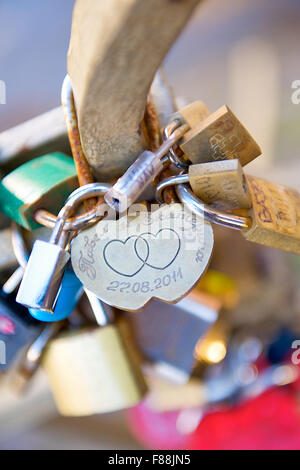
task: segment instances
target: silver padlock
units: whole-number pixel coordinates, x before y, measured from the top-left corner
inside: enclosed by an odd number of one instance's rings
[[[16,301],[24,305],[29,308],[38,309],[53,313],[61,286],[62,278],[67,264],[70,258],[70,254],[67,248],[69,237],[69,232],[64,230],[67,219],[76,208],[86,199],[103,195],[111,186],[107,184],[97,183],[93,183],[79,188],[70,195],[65,204],[58,214],[56,223],[51,235],[49,242],[38,240],[35,242],[17,295]],[[103,216],[99,213],[96,219],[97,221]]]

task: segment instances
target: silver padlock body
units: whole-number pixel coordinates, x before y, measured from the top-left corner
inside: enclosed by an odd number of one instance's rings
[[[60,289],[64,270],[70,258],[70,254],[65,250],[58,246],[38,239],[34,244],[16,299],[17,302],[29,308],[38,309],[53,313],[56,302]]]
[[[159,174],[163,167],[161,159],[155,154],[149,151],[144,151],[112,187],[105,195],[104,198],[107,204],[115,210],[119,212],[123,212],[135,202],[145,189],[158,174]]]
[[[128,313],[127,317],[130,321],[138,347],[143,356],[150,361],[154,361],[156,375],[177,383],[186,383],[189,379],[195,364],[195,358],[194,353],[197,342],[209,329],[215,322],[218,317],[218,312],[214,308],[194,300],[189,296],[174,304],[167,304],[154,300],[148,304],[144,310],[138,313]]]

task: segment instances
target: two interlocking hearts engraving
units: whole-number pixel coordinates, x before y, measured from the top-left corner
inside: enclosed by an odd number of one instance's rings
[[[162,228],[155,234],[149,232],[145,232],[139,235],[134,235],[130,236],[124,241],[117,239],[111,240],[104,246],[103,255],[105,262],[109,268],[119,275],[130,278],[135,276],[146,266],[158,271],[162,271],[169,267],[176,259],[181,247],[181,241],[176,231],[170,228]],[[172,237],[176,242],[170,249],[164,251],[162,245],[163,241],[169,241]],[[126,265],[125,261],[127,256],[131,256],[131,262],[135,263],[131,272],[125,271]],[[150,243],[153,241],[159,241],[159,244]],[[132,262],[134,256],[136,259],[136,263]]]
[[[121,309],[135,311],[145,306],[151,299],[155,298],[165,302],[175,302],[179,300],[191,290],[207,267],[213,248],[213,232],[210,224],[194,216],[180,204],[172,204],[147,213],[146,217],[134,216],[124,216],[116,220],[102,220],[96,225],[79,233],[72,243],[71,250],[72,265],[76,275],[87,288],[108,304]]]

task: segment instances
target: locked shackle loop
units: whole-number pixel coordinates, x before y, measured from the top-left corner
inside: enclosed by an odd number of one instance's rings
[[[58,297],[61,287],[63,275],[70,258],[70,254],[67,245],[69,238],[69,232],[63,230],[67,219],[71,212],[75,210],[81,202],[92,197],[99,197],[107,190],[107,186],[100,183],[91,183],[91,184],[80,187],[73,192],[67,200],[64,206],[59,212],[56,223],[48,243],[38,239],[34,244],[16,299],[20,303],[31,309],[35,309],[53,313],[55,308]],[[43,263],[41,270],[41,262]]]
[[[178,119],[177,119],[165,128],[164,133],[166,133],[167,137],[164,141],[160,147],[156,152],[157,156],[161,159],[167,155],[175,144],[183,137],[190,128],[188,124],[182,122]],[[168,128],[172,128],[172,132],[168,132]]]
[[[22,234],[21,227],[14,222],[12,222],[11,227],[11,240],[14,253],[17,261],[19,265],[16,269],[1,287],[2,292],[8,295],[13,293],[18,287],[22,280],[27,263],[29,257]]]
[[[110,187],[110,185],[103,183],[92,183],[80,187],[73,192],[68,198],[65,204],[58,214],[54,228],[50,238],[49,242],[61,246],[65,243],[65,238],[63,235],[65,225],[69,216],[81,203],[90,198],[97,197],[105,194]]]
[[[184,174],[185,175],[177,175],[166,179],[159,183],[156,189],[156,198],[160,204],[162,201],[162,194],[165,189],[170,186],[175,185],[176,192],[179,199],[189,210],[201,218],[203,218],[212,223],[233,229],[240,230],[248,229],[250,227],[252,222],[250,217],[244,217],[235,215],[213,208],[206,204],[200,201],[184,183],[188,183],[188,175]]]
[[[174,145],[178,142],[179,139],[176,139],[176,140],[168,152],[168,157],[172,164],[173,163],[177,168],[182,169],[186,169],[188,166],[188,162],[184,160],[185,159],[179,157],[174,149]],[[171,137],[177,132],[178,128],[182,127],[184,124],[178,117],[177,118],[165,127],[163,133],[163,140],[166,141],[170,141]],[[190,128],[187,124],[186,126],[186,131],[183,133],[186,133]]]
[[[12,221],[11,228],[11,239],[13,250],[19,266],[25,269],[28,261],[29,255],[24,238],[22,233],[22,229],[17,223],[13,222]]]
[[[38,368],[40,366],[41,358],[45,349],[50,342],[52,340],[57,336],[61,329],[65,326],[66,322],[64,321],[60,321],[58,322],[54,322],[45,326],[40,334],[27,349],[25,356],[20,365],[17,371],[27,380],[31,378]]]
[[[98,221],[99,221],[103,214],[99,214],[99,203],[100,205],[104,202],[102,201],[94,206],[94,208],[79,215],[72,217],[68,218],[65,222],[63,230],[70,231],[77,231],[88,227]],[[57,216],[43,209],[39,209],[35,214],[35,220],[40,224],[53,230],[57,220]],[[103,183],[102,182],[103,188],[106,187],[106,191],[110,190],[111,185]]]

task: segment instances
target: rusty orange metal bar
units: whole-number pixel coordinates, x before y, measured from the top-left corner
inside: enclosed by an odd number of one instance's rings
[[[78,177],[79,185],[81,186],[95,182],[89,165],[82,148],[78,125],[77,117],[74,99],[71,81],[69,75],[66,75],[62,86],[61,95],[61,100],[66,122],[68,135],[71,149]],[[88,209],[92,209],[96,202],[96,199],[86,200],[85,207]]]

